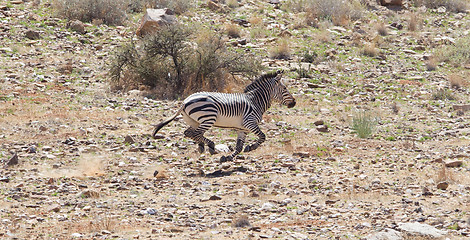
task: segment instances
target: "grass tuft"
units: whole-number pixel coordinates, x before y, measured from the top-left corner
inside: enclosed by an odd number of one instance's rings
[[[368,113],[364,111],[360,111],[362,112],[355,113],[357,114],[353,117],[352,128],[359,138],[368,138],[373,132],[377,123],[376,119],[373,117]]]
[[[432,94],[432,100],[455,100],[457,99],[455,95],[449,90],[444,89],[440,89],[438,90]]]

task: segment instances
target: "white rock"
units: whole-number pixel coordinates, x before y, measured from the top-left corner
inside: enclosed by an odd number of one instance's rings
[[[71,236],[73,238],[81,238],[83,235],[79,233],[72,233]]]
[[[215,150],[220,153],[226,153],[230,152],[230,150],[228,146],[224,144],[218,144],[216,145],[215,146]]]
[[[410,233],[415,235],[419,235],[436,238],[440,238],[447,234],[447,232],[445,231],[440,230],[434,227],[427,224],[423,224],[416,222],[412,223],[398,223],[398,228],[403,232],[405,232]]]
[[[368,235],[365,239],[368,240],[402,240],[404,239],[401,233],[395,230],[391,229],[385,229],[385,231]]]

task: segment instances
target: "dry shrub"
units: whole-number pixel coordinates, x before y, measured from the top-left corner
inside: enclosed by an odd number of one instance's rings
[[[378,55],[378,51],[375,45],[375,43],[367,43],[369,44],[365,44],[365,45],[361,51],[362,54],[366,56],[373,57],[374,57]]]
[[[232,222],[232,226],[234,227],[241,228],[246,227],[250,227],[251,225],[247,216],[245,215],[241,215],[241,216],[234,218]]]
[[[457,100],[457,97],[449,90],[447,90],[442,88],[440,89],[439,89],[431,95],[432,100],[443,100],[441,101],[448,100]]]
[[[383,36],[387,36],[388,34],[388,30],[386,25],[382,22],[378,23],[377,22],[376,29],[379,35]]]
[[[114,54],[114,58],[109,67],[109,72],[111,83],[117,90],[130,90],[139,85],[145,85],[155,90],[155,97],[162,98],[175,98],[191,92],[204,90],[209,91],[216,91],[224,89],[226,79],[231,79],[230,75],[239,74],[256,75],[261,69],[261,63],[252,56],[227,49],[221,36],[209,31],[195,31],[186,26],[179,24],[165,26],[160,30],[158,35],[153,35],[136,42],[132,42],[123,46]]]
[[[412,3],[416,6],[425,6],[428,8],[434,8],[445,7],[448,11],[455,12],[464,12],[469,8],[469,4],[468,0],[412,0]]]
[[[225,2],[227,6],[231,8],[235,8],[239,7],[239,4],[237,0],[226,0]]]
[[[409,31],[413,31],[413,32],[418,30],[418,24],[419,26],[418,20],[419,22],[417,14],[413,13],[412,12],[409,16],[408,27]]]
[[[226,32],[229,37],[232,38],[239,38],[240,36],[240,27],[239,29],[238,25],[232,24],[227,24],[225,27]]]
[[[459,75],[460,74],[453,73],[448,76],[448,78],[450,85],[451,88],[459,89],[466,85],[465,82],[464,78]]]
[[[250,17],[249,21],[252,26],[254,26],[258,27],[263,26],[263,19],[261,17],[255,16],[251,16],[253,17]]]
[[[451,64],[456,67],[470,63],[470,48],[467,46],[470,46],[470,36],[467,36],[460,39],[454,44],[438,48],[437,49],[434,54],[439,62],[447,62]]]
[[[62,17],[73,20],[77,19],[86,22],[91,22],[96,19],[102,20],[104,24],[115,25],[122,25],[125,21],[127,17],[126,12],[128,5],[128,0],[54,0],[52,5],[57,14]]]
[[[394,101],[391,105],[392,112],[395,114],[398,114],[400,110],[400,106],[395,102]]]
[[[181,14],[187,11],[193,7],[194,1],[190,0],[128,0],[129,2],[129,11],[137,12],[141,12],[142,11],[146,8],[167,8],[172,10],[177,14]]]
[[[433,71],[437,69],[437,62],[435,58],[434,57],[430,57],[425,63],[427,71]]]
[[[290,59],[291,56],[289,44],[287,39],[281,39],[275,47],[271,48],[270,53],[270,58],[275,59],[283,59],[285,60]]]

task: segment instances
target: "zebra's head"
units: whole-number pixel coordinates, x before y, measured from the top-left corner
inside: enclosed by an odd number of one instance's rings
[[[283,84],[281,80],[282,76],[283,75],[279,74],[275,77],[274,94],[273,98],[278,101],[283,105],[287,106],[289,108],[293,108],[296,104],[296,100],[288,90],[286,86]]]

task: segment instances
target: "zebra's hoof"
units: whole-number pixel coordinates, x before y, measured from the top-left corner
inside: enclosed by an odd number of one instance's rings
[[[221,163],[231,161],[232,159],[232,157],[230,156],[221,156],[220,161]]]
[[[214,148],[209,148],[209,153],[212,155],[214,155],[216,152]]]
[[[204,153],[205,148],[204,145],[205,144],[199,144],[198,147],[199,154],[200,152],[201,154]]]
[[[248,152],[253,150],[253,148],[252,150],[250,145],[249,145],[245,147],[244,152]]]

